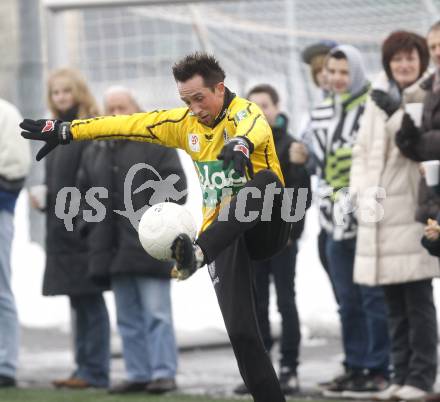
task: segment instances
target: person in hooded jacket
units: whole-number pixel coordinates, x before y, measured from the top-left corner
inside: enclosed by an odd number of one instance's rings
[[[71,149],[55,149],[46,160],[46,176],[47,193],[45,210],[46,214],[46,265],[43,281],[43,295],[47,296],[68,295],[73,315],[74,349],[76,368],[68,379],[54,380],[54,387],[81,389],[91,387],[107,387],[109,383],[110,343],[110,330],[108,314],[102,292],[109,288],[108,284],[96,284],[89,276],[86,241],[76,229],[69,231],[62,220],[56,216],[55,210],[59,191],[66,187],[72,187],[76,185],[78,171],[82,155],[89,143],[76,143]],[[69,68],[62,68],[53,71],[48,78],[48,105],[54,117],[68,121],[78,118],[98,115],[98,107],[83,78],[77,71]],[[39,207],[38,202],[31,194],[31,201],[35,207]]]
[[[302,217],[292,224],[289,242],[283,250],[271,259],[258,262],[253,262],[256,288],[256,301],[258,322],[266,350],[270,352],[273,345],[273,340],[270,329],[269,312],[269,290],[270,278],[272,277],[275,285],[278,309],[282,319],[282,330],[280,346],[281,356],[280,360],[279,377],[281,387],[284,393],[291,394],[299,391],[299,383],[297,373],[300,342],[300,326],[295,297],[295,273],[297,249],[297,243],[304,229],[305,213],[311,203],[311,192],[310,177],[304,165],[291,163],[289,157],[289,150],[292,143],[297,142],[287,133],[288,117],[279,110],[279,96],[275,88],[267,84],[261,84],[252,88],[248,93],[247,98],[258,105],[263,112],[272,130],[276,149],[286,183],[286,188],[294,189],[292,206],[296,206],[295,216]],[[238,394],[247,393],[247,387],[242,383],[234,391]],[[304,196],[298,196],[300,190]]]
[[[345,372],[328,383],[323,385],[325,396],[350,396],[354,393],[369,397],[371,393],[382,390],[388,385],[389,343],[386,308],[382,288],[362,286],[354,283],[353,276],[357,229],[357,221],[349,201],[350,172],[352,151],[356,138],[370,85],[366,77],[361,55],[357,49],[349,45],[340,45],[330,50],[326,63],[327,73],[332,96],[312,111],[311,127],[314,141],[313,151],[319,178],[318,194],[320,198],[320,223],[328,234],[325,247],[331,277],[339,302],[339,311],[341,322]]]
[[[436,313],[433,299],[432,278],[439,273],[438,264],[419,243],[423,233],[423,225],[415,220],[420,176],[418,164],[402,154],[395,143],[395,136],[401,126],[405,108],[422,101],[425,95],[419,84],[427,78],[424,74],[429,64],[429,54],[425,39],[417,34],[405,31],[395,31],[387,37],[382,46],[382,59],[384,72],[380,74],[368,100],[354,151],[351,179],[352,188],[357,198],[359,213],[358,245],[356,255],[354,277],[356,283],[369,286],[383,285],[388,311],[394,373],[391,386],[376,396],[380,399],[414,400],[422,398],[432,389],[436,376],[436,352],[437,334]]]

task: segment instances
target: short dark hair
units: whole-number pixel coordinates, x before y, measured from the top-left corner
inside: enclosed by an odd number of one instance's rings
[[[248,100],[250,96],[257,93],[266,93],[271,99],[274,105],[278,105],[279,101],[279,97],[278,93],[275,88],[268,84],[262,84],[255,86],[248,92],[247,96]]]
[[[172,69],[175,80],[179,82],[185,82],[196,75],[200,75],[203,78],[205,86],[212,88],[217,84],[224,81],[225,77],[225,73],[214,56],[199,52],[195,52],[195,53],[188,55],[181,60],[174,64]]]
[[[341,59],[347,59],[347,57],[345,53],[341,50],[337,50],[333,52],[329,52],[328,59],[333,58],[340,60]]]
[[[425,38],[415,33],[407,31],[395,31],[388,36],[383,43],[382,48],[382,65],[389,79],[393,79],[390,66],[391,60],[395,54],[402,51],[409,52],[415,49],[419,55],[420,61],[420,68],[419,79],[426,70],[429,64],[429,50]]]

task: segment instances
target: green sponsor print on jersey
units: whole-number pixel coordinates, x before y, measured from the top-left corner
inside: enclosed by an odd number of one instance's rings
[[[216,160],[203,162],[197,161],[194,162],[197,170],[203,195],[203,205],[208,208],[214,208],[219,205],[223,197],[235,195],[239,190],[247,181],[246,177],[238,175],[232,167],[223,170],[223,161]]]
[[[234,117],[235,123],[238,124],[241,120],[245,119],[248,115],[248,111],[245,109],[244,109],[237,112]]]

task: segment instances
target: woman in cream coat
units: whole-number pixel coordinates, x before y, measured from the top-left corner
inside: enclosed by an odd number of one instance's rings
[[[424,38],[409,32],[401,31],[392,33],[385,41],[382,47],[382,59],[384,70],[375,85],[366,106],[353,155],[350,184],[357,200],[358,234],[354,273],[355,283],[372,286],[383,285],[389,312],[389,324],[391,337],[394,372],[393,384],[379,395],[380,399],[408,399],[421,398],[431,390],[435,381],[437,364],[436,357],[437,329],[435,308],[433,301],[432,278],[439,274],[438,262],[421,246],[420,240],[423,235],[423,225],[415,221],[420,174],[417,163],[403,156],[395,144],[395,134],[400,128],[405,105],[423,102],[424,92],[419,86],[429,61],[428,49]]]

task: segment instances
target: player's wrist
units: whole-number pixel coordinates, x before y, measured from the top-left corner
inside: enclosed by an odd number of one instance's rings
[[[247,147],[249,151],[249,154],[252,154],[254,150],[254,145],[250,139],[244,136],[238,136],[233,138],[232,137],[231,141],[234,140],[238,143]]]
[[[60,122],[57,132],[60,144],[66,144],[70,143],[73,139],[73,137],[70,129],[71,123],[69,122]]]

